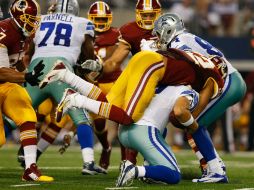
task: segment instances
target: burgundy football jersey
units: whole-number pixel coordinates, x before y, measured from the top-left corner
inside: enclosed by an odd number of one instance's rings
[[[166,70],[163,78],[160,82],[161,84],[166,85],[191,85],[193,89],[197,91],[198,92],[200,92],[204,86],[208,78],[212,78],[217,82],[219,89],[222,89],[224,85],[224,81],[220,73],[214,64],[212,68],[210,67],[204,67],[200,64],[196,64],[192,58],[188,56],[185,52],[177,49],[171,48],[166,52],[168,53],[158,52],[160,53],[167,57],[167,59]]]
[[[24,37],[21,30],[17,30],[11,22],[11,19],[4,19],[6,20],[0,21],[0,44],[6,46],[6,47],[8,50],[9,59],[11,68],[15,68],[16,63],[18,63],[18,61],[21,61],[23,57],[28,44],[28,42],[29,40]]]
[[[110,46],[114,46],[117,45],[118,41],[119,34],[119,30],[116,28],[111,27],[110,29],[104,32],[98,33],[96,34],[95,43],[94,47],[97,55],[104,59],[107,57],[111,56],[113,52],[109,52],[109,51],[113,51],[109,49]],[[122,69],[119,69],[109,74],[105,74],[100,78],[98,80],[99,83],[109,83],[115,81],[120,75],[122,71],[120,70]]]
[[[141,28],[137,25],[135,21],[133,22],[131,22],[124,25],[120,28],[120,34],[119,41],[122,41],[129,44],[130,46],[130,50],[132,54],[133,55],[140,51],[140,44],[142,39],[150,40],[154,40],[158,38],[152,35],[152,30],[148,30]]]

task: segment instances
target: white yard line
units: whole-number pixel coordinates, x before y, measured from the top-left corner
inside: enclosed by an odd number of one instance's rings
[[[41,184],[18,184],[16,185],[9,185],[12,187],[22,187],[35,186],[39,186]]]
[[[118,190],[131,189],[138,189],[138,187],[106,187],[105,190]]]

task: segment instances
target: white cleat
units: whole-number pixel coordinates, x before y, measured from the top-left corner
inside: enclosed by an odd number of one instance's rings
[[[70,88],[66,88],[62,98],[56,109],[56,121],[59,122],[60,122],[60,121],[62,117],[69,109],[73,107],[75,99],[74,98],[78,93],[74,90]]]
[[[63,62],[61,60],[57,60],[52,68],[44,78],[39,84],[39,88],[41,89],[45,87],[47,85],[55,81],[62,80],[63,80],[64,77],[66,73],[67,69]]]
[[[202,178],[197,179],[193,179],[192,182],[197,183],[228,183],[228,179],[226,175],[227,174],[222,174],[221,176],[221,174],[210,172],[212,173],[208,173],[208,175],[204,176],[200,177]]]
[[[138,177],[138,170],[136,166],[129,161],[127,160],[123,160],[120,166],[120,173],[116,182],[116,187],[129,186],[131,186],[133,182],[133,178],[134,179]]]

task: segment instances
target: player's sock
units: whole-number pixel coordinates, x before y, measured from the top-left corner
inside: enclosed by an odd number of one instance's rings
[[[165,166],[159,165],[155,166],[144,166],[145,168],[145,176],[146,178],[150,178],[156,181],[159,181],[164,182],[170,184],[175,184],[179,183],[179,182],[181,178],[181,174],[177,171],[171,169]]]
[[[36,113],[37,118],[37,122],[36,125],[35,124],[37,130],[39,130],[43,124],[44,120],[45,122],[45,118],[46,116],[44,114]]]
[[[82,153],[83,161],[86,162],[94,161],[94,157],[93,142],[93,130],[91,126],[84,124],[79,124],[77,128],[77,134],[79,143],[81,147]]]
[[[121,153],[121,160],[126,160],[126,148],[122,145],[120,141],[118,140],[120,145]]]
[[[107,135],[108,133],[106,129],[104,128],[106,127],[105,124],[105,119],[99,118],[94,120],[95,127],[95,131],[96,135],[102,146],[104,150],[108,150],[109,148],[109,144],[107,139]]]
[[[131,117],[127,115],[127,113],[122,109],[109,103],[105,102],[96,101],[96,100],[88,98],[79,94],[76,94],[76,95],[72,97],[76,100],[74,101],[73,101],[75,105],[71,105],[78,108],[84,108],[91,112],[92,112],[107,119],[109,119],[116,122],[124,125],[128,125],[132,123],[133,123],[133,121]]]
[[[138,176],[136,177],[144,177],[146,173],[146,170],[144,166],[137,166],[138,172]]]
[[[46,151],[46,150],[54,141],[59,133],[61,129],[61,128],[54,124],[55,123],[50,123],[46,129],[41,135],[41,137],[38,142],[37,145],[37,155],[36,160],[38,160],[42,153]]]
[[[98,87],[93,84],[86,81],[79,77],[70,71],[68,69],[67,72],[66,72],[63,80],[68,84],[80,92],[81,94],[93,99],[97,100],[97,98],[99,98],[101,96],[102,92]],[[106,98],[103,99],[106,100]],[[105,95],[104,96],[105,98]]]
[[[83,148],[82,151],[82,155],[83,161],[84,163],[89,162],[95,161],[94,160],[94,152],[93,148]]]
[[[199,126],[199,127],[192,135],[193,138],[199,150],[207,162],[212,160],[216,158],[215,151],[214,153],[214,148],[213,144],[209,135],[206,131],[206,128],[201,126]]]
[[[223,175],[224,173],[224,172],[219,162],[218,158],[216,158],[210,161],[208,161],[209,171],[215,173],[217,173]]]
[[[61,128],[56,125],[53,123],[49,123],[48,127],[46,129],[41,135],[41,137],[37,145],[38,146],[38,150],[41,152],[45,152],[45,151],[48,147],[50,145],[53,143],[59,133],[61,129]],[[38,158],[38,155],[37,156]]]
[[[129,148],[124,149],[127,150],[125,152],[126,156],[126,160],[128,160],[134,164],[135,166],[137,162],[137,158],[138,152],[137,151]]]
[[[196,145],[195,141],[194,140],[190,134],[187,134],[188,143],[197,157],[200,163],[200,164],[202,171],[207,168],[207,163],[201,153]]]
[[[37,141],[37,132],[35,128],[35,123],[33,122],[25,122],[27,123],[23,123],[19,128],[20,128],[20,137],[21,145],[23,146],[24,150],[24,156],[26,168],[29,168],[32,163],[36,163],[36,157],[37,145],[36,147]]]

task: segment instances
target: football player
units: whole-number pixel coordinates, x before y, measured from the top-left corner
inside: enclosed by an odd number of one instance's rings
[[[129,53],[133,55],[140,51],[140,44],[142,39],[151,40],[157,38],[152,34],[152,30],[154,26],[154,22],[158,17],[161,13],[161,6],[159,0],[138,0],[136,6],[136,20],[125,24],[118,30],[120,30],[119,43],[118,47],[111,57],[104,62],[103,73],[105,74],[109,74],[114,71],[120,68],[120,66]],[[137,153],[127,148],[126,153],[126,158],[132,162],[136,164],[136,159]]]
[[[140,44],[143,39],[151,40],[157,38],[152,35],[152,30],[154,26],[154,22],[158,17],[161,13],[161,6],[158,0],[138,0],[136,7],[136,21],[128,23],[120,27],[119,45],[112,55],[103,63],[103,75],[110,75],[114,72],[120,69],[121,64],[131,51],[132,56],[133,55],[140,51]],[[126,153],[127,159],[131,160],[134,163],[136,163],[136,157],[137,153],[127,149]],[[89,63],[88,67],[84,66],[85,68],[90,69],[91,65]]]
[[[28,45],[28,40],[34,33],[40,23],[40,8],[35,0],[15,0],[11,5],[10,10],[11,18],[4,20],[0,22],[0,55],[1,59],[0,70],[1,75],[0,79],[1,107],[1,117],[2,117],[2,113],[14,121],[20,130],[20,139],[21,143],[24,148],[25,170],[21,180],[28,181],[53,181],[53,177],[42,176],[36,164],[37,135],[35,127],[36,120],[36,115],[31,104],[31,100],[24,88],[19,85],[24,82],[26,82],[33,86],[38,84],[39,80],[38,77],[42,75],[43,66],[42,62],[38,63],[33,72],[24,73],[17,70],[24,68],[22,65],[22,58],[24,55],[26,46]],[[4,128],[2,118],[0,118],[0,145],[5,144]]]
[[[192,51],[197,52],[208,57],[214,57],[214,62],[225,80],[225,84],[222,90],[222,94],[207,105],[205,109],[202,113],[198,114],[193,113],[194,117],[196,118],[198,123],[204,134],[206,133],[206,127],[207,127],[224,113],[228,107],[240,101],[244,97],[246,90],[246,85],[240,73],[229,63],[225,57],[222,52],[205,40],[197,36],[186,31],[184,24],[179,16],[175,14],[170,13],[166,13],[158,18],[158,19],[155,23],[155,27],[153,33],[159,37],[157,43],[161,49],[167,50],[167,48],[177,48],[186,51]],[[188,134],[188,140],[192,148],[200,161],[201,165],[204,169],[207,168],[207,161],[203,158],[202,154],[207,154],[211,157],[217,156],[217,158],[220,162],[225,171],[225,166],[217,152],[203,152],[201,150],[202,145],[204,145],[203,151],[208,150],[204,144],[203,142],[194,142],[192,137]],[[208,171],[208,175],[204,175],[204,177],[200,179],[195,179],[194,182],[219,182],[224,178]],[[201,147],[195,145],[199,144]],[[209,136],[206,137],[210,138]]]
[[[95,41],[94,48],[97,56],[102,59],[103,62],[112,56],[113,52],[114,52],[118,45],[119,30],[116,28],[111,26],[113,17],[113,15],[109,5],[102,1],[95,1],[90,7],[88,11],[88,19],[92,21],[95,27]],[[105,169],[107,169],[109,164],[112,144],[113,139],[117,136],[117,126],[113,122],[107,121],[103,118],[99,117],[95,115],[94,116],[95,131],[98,138],[102,145],[103,149],[101,155],[100,162],[99,160],[99,165]],[[96,80],[96,84],[97,84],[104,94],[107,94],[114,83],[114,82],[119,76],[122,72],[120,68],[117,69],[109,75],[104,75],[100,77]],[[94,73],[86,74],[86,78],[93,81],[95,79],[93,75]],[[121,156],[124,157],[124,155]]]
[[[171,49],[167,51],[159,51],[163,56],[157,53],[149,51],[143,51],[138,53],[132,58],[123,72],[113,86],[107,97],[110,103],[100,102],[93,100],[74,92],[70,95],[65,96],[59,106],[64,112],[73,106],[79,108],[85,108],[95,113],[115,121],[111,116],[114,115],[114,110],[110,108],[115,105],[120,108],[121,108],[136,122],[142,117],[145,110],[154,95],[156,85],[178,85],[183,84],[192,86],[198,92],[206,92],[205,94],[201,93],[201,99],[207,101],[207,99],[214,98],[220,94],[220,90],[224,85],[223,80],[218,70],[211,60],[201,55],[190,52],[186,53],[183,51],[175,49]],[[66,69],[61,70],[50,74],[52,80],[59,79],[70,84],[70,82],[66,76],[70,75],[69,71]],[[196,128],[192,131],[194,139],[201,138],[204,133]],[[77,90],[84,94],[84,82],[80,79],[76,78],[80,87],[75,86]],[[182,121],[182,124],[188,128],[195,123],[194,119],[187,118],[187,121]],[[130,124],[130,120],[125,119],[123,125]],[[223,170],[220,168],[211,168],[214,170]],[[121,171],[127,172],[125,167]],[[222,177],[227,181],[226,175]],[[204,89],[208,89],[208,91],[203,91]],[[202,103],[199,107],[203,107]],[[118,120],[119,123],[123,121]],[[125,166],[128,167],[129,163]]]
[[[111,57],[105,61],[103,69],[103,73],[109,73],[120,67],[120,66],[123,61],[128,55],[130,53],[134,55],[141,50],[140,45],[142,39],[151,40],[157,39],[152,33],[152,29],[154,28],[154,23],[156,19],[160,16],[161,12],[161,6],[159,0],[138,0],[136,7],[136,20],[128,23],[122,26],[119,30],[120,30],[119,43],[118,47]]]
[[[55,7],[55,13],[51,14],[43,15],[41,19],[41,24],[35,34],[33,42],[30,46],[30,55],[32,55],[31,62],[27,70],[33,70],[40,61],[45,62],[45,67],[43,70],[44,74],[42,77],[46,76],[49,71],[53,68],[55,64],[60,63],[73,71],[73,66],[77,63],[78,58],[82,60],[95,59],[93,44],[94,32],[94,27],[91,21],[87,19],[79,17],[79,5],[77,0],[57,0]],[[93,131],[90,120],[86,111],[79,109],[73,109],[68,112],[77,129],[78,140],[81,146],[83,161],[84,163],[82,171],[84,175],[88,174],[107,173],[104,169],[96,166],[94,161],[93,140]],[[42,89],[28,85],[27,85],[26,89],[30,95],[34,107],[37,108],[46,98],[51,97],[55,102],[60,102],[62,95],[69,86],[63,83],[56,82]],[[93,93],[90,94],[90,97],[98,97],[100,92],[98,91],[96,86],[91,84],[89,88],[93,88]],[[44,149],[48,146],[50,142],[43,140],[38,143]],[[82,68],[78,70],[82,73]]]
[[[120,173],[116,183],[116,187],[132,185],[131,184],[134,178],[142,179],[144,182],[153,183],[158,183],[175,184],[179,182],[181,178],[180,170],[173,152],[165,140],[163,136],[164,131],[169,119],[169,114],[172,110],[178,98],[188,98],[188,109],[195,109],[198,102],[199,95],[193,90],[186,86],[180,85],[178,86],[161,87],[157,88],[156,93],[149,105],[146,109],[143,116],[135,123],[127,127],[121,126],[119,130],[119,137],[124,146],[132,148],[140,152],[148,164],[141,166],[136,166],[128,160],[122,161],[120,168]]]

